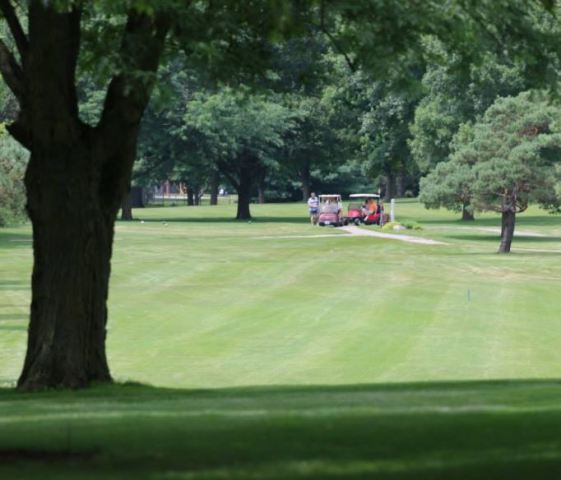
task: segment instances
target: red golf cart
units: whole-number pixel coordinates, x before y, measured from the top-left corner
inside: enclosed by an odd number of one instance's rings
[[[332,225],[336,227],[343,225],[341,195],[337,194],[328,194],[324,195],[319,195],[320,204],[319,205],[319,210],[318,225],[321,226]]]
[[[362,224],[371,225],[373,224],[382,225],[388,222],[389,216],[384,213],[384,207],[378,194],[352,194],[349,196],[350,200],[348,207],[347,215],[344,219],[344,224],[353,223],[356,225]]]

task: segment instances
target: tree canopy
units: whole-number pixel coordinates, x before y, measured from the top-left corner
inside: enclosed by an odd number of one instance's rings
[[[558,163],[561,153],[561,134],[558,123],[561,112],[560,108],[549,104],[546,98],[540,98],[539,93],[525,92],[515,97],[498,98],[477,123],[463,128],[461,137],[457,138],[449,161],[438,165],[433,172],[423,179],[421,199],[428,207],[445,206],[455,208],[468,204],[473,208],[484,211],[488,210],[502,213],[502,234],[499,252],[509,253],[514,231],[515,214],[526,210],[530,202],[534,202],[549,210],[557,210],[561,205],[558,187],[560,170]]]

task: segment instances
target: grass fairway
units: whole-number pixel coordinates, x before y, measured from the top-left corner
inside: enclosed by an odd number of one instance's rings
[[[498,217],[488,214],[467,226],[445,211],[426,211],[413,201],[398,203],[398,219],[419,221],[424,228],[411,234],[439,240],[446,245],[420,245],[366,237],[349,237],[333,229],[312,228],[306,221],[304,205],[253,206],[254,222],[233,222],[234,206],[158,208],[135,211],[144,222],[118,223],[111,284],[108,350],[114,378],[154,385],[101,387],[85,392],[20,395],[7,389],[15,382],[23,361],[31,263],[30,228],[0,229],[0,386],[0,475],[8,478],[89,471],[119,478],[132,468],[137,477],[206,479],[218,478],[553,478],[561,475],[561,383],[561,329],[558,287],[561,276],[561,219],[533,209],[519,217],[512,255],[496,256]],[[29,459],[29,450],[58,452],[59,456],[36,454]],[[61,452],[83,452],[69,460]]]

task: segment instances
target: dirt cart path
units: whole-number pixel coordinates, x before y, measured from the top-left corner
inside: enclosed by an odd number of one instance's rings
[[[418,237],[402,234],[394,234],[379,232],[368,230],[362,229],[356,226],[346,226],[339,228],[342,230],[353,235],[360,236],[367,236],[388,239],[401,241],[411,243],[430,245],[445,245],[445,243],[440,241]]]

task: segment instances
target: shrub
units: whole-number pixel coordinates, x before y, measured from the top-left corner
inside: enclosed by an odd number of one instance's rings
[[[26,194],[23,179],[28,157],[28,152],[10,137],[2,126],[0,129],[0,226],[3,226],[24,221],[26,217],[25,212]]]
[[[423,228],[420,224],[414,221],[409,221],[407,222],[403,222],[402,224],[405,228],[415,230],[422,230]]]
[[[382,228],[383,231],[391,231],[401,228],[399,227],[404,227],[398,222],[388,222],[384,224]]]
[[[382,230],[387,231],[391,231],[407,229],[418,230],[422,230],[422,226],[416,222],[387,222],[382,228]]]

